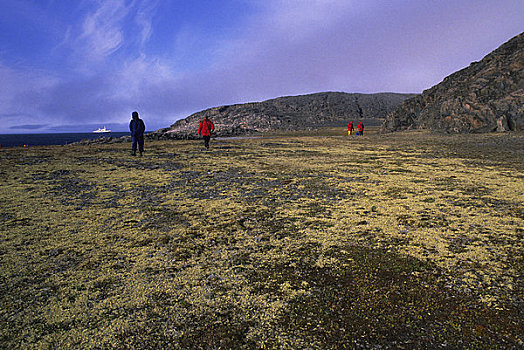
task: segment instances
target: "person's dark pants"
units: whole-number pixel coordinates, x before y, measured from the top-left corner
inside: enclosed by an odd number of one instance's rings
[[[211,137],[209,136],[203,136],[206,149],[209,149],[209,142]]]
[[[137,147],[137,143],[138,145],[139,152],[142,154],[144,150],[144,135],[139,135],[135,136],[132,136],[132,150],[133,154],[136,154]]]

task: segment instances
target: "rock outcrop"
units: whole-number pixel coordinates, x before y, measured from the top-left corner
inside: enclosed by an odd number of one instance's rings
[[[450,133],[464,133],[521,130],[524,125],[524,32],[504,44],[481,60],[445,78],[441,83],[406,101],[388,115],[381,128],[383,132],[411,129],[429,129],[442,131]]]
[[[303,130],[329,126],[338,126],[347,125],[349,120],[364,120],[371,124],[380,125],[387,114],[405,100],[416,95],[412,94],[380,93],[374,94],[354,94],[339,92],[325,92],[307,95],[282,97],[261,102],[231,105],[211,108],[194,114],[176,122],[168,128],[158,130],[149,137],[161,138],[194,138],[200,122],[207,115],[215,125],[215,135],[220,136],[231,136],[262,132],[281,130]]]

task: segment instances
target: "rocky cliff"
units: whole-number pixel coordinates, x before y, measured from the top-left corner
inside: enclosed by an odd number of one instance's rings
[[[497,131],[520,130],[524,125],[524,32],[504,44],[481,60],[447,77],[439,84],[425,91],[421,94],[402,103],[398,108],[388,115],[382,126],[382,131],[393,131],[411,129],[430,129],[453,133],[486,132]]]
[[[215,135],[220,136],[229,136],[280,130],[297,130],[312,129],[325,126],[338,126],[347,125],[349,120],[365,120],[369,123],[380,125],[387,114],[405,100],[416,95],[410,94],[382,93],[374,94],[354,94],[339,92],[325,92],[307,95],[282,97],[261,102],[231,105],[211,108],[194,114],[176,122],[168,128],[158,130],[155,134],[173,138],[189,138],[196,137],[196,132],[200,121],[207,115],[215,125]]]

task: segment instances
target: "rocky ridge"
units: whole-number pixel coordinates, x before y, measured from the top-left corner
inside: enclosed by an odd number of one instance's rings
[[[380,125],[387,114],[405,100],[416,95],[412,94],[386,93],[366,94],[335,92],[324,92],[314,94],[282,97],[261,102],[257,102],[214,107],[195,113],[184,119],[179,120],[167,128],[158,130],[149,136],[156,139],[172,138],[195,138],[200,121],[207,115],[215,124],[215,136],[233,136],[272,131],[305,130],[321,127],[346,125],[349,120],[363,120],[369,124]]]
[[[428,129],[454,133],[487,132],[521,130],[524,125],[524,33],[521,33],[490,53],[479,62],[473,62],[470,66],[448,76],[439,84],[404,102],[396,109],[388,115],[381,128],[382,132],[387,132],[411,129]]]

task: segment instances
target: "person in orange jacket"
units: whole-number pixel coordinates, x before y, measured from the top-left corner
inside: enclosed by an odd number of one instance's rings
[[[354,132],[354,128],[353,121],[350,121],[349,125],[348,123],[348,136],[352,136],[350,135]]]
[[[357,127],[358,131],[358,134],[361,136],[363,136],[364,128],[364,124],[361,122],[360,122]]]
[[[207,115],[204,120],[201,121],[199,126],[198,133],[202,135],[203,136],[206,149],[209,149],[209,143],[211,136],[212,131],[214,131],[214,125]]]

